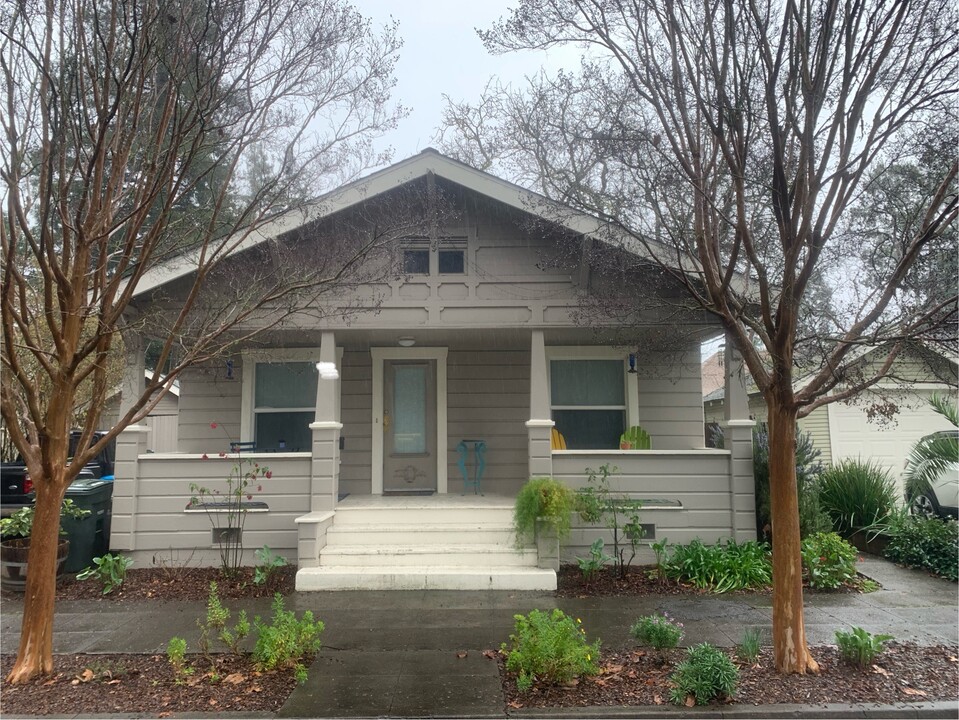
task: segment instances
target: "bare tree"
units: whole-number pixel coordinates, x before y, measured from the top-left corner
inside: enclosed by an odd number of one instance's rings
[[[918,337],[956,347],[955,217],[957,212],[956,175],[957,18],[955,4],[946,1],[900,2],[816,0],[697,0],[689,3],[628,0],[521,0],[517,10],[481,36],[492,52],[576,44],[585,51],[579,72],[532,78],[523,90],[491,86],[477,105],[449,103],[442,144],[448,151],[533,184],[548,195],[608,219],[611,229],[607,243],[633,250],[635,266],[652,265],[681,284],[700,307],[717,316],[738,347],[767,404],[769,415],[774,594],[773,637],[777,669],[798,674],[818,668],[808,651],[803,622],[800,545],[794,452],[796,420],[823,404],[856,396],[887,373],[907,340]],[[893,167],[922,166],[926,181],[910,186],[909,221],[880,228],[851,211],[867,208]],[[936,256],[950,257],[950,282],[929,286],[925,261]],[[881,361],[865,370],[855,362],[863,345],[884,348]],[[946,153],[921,160],[934,136]]]
[[[307,231],[283,232],[311,219],[306,197],[384,160],[371,151],[371,141],[405,113],[389,101],[399,43],[393,26],[378,30],[341,0],[215,0],[184,2],[161,0],[50,0],[5,4],[0,35],[3,208],[0,212],[3,344],[0,407],[6,430],[27,465],[37,494],[20,648],[8,681],[19,683],[52,671],[52,635],[59,508],[70,481],[124,427],[145,417],[182,371],[284,321],[307,303],[349,311],[324,300],[368,276],[371,266],[385,272],[387,260],[368,262],[392,237],[380,207],[353,218],[347,228],[315,223]],[[161,367],[102,440],[93,441],[105,395],[112,389],[109,368],[121,332],[157,337],[156,364]],[[145,280],[185,262],[190,272],[177,279],[175,292],[158,283],[138,314],[131,303]],[[71,420],[78,400],[90,403],[74,457],[67,464]],[[273,239],[240,254],[259,233]]]

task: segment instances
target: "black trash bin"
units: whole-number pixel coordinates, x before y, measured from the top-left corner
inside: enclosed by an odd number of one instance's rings
[[[78,508],[89,510],[90,514],[80,519],[63,518],[61,524],[67,535],[70,542],[69,554],[64,565],[64,570],[71,573],[78,572],[91,565],[94,557],[102,556],[109,551],[112,505],[113,482],[105,480],[88,478],[75,480],[66,491],[65,498],[71,499]]]

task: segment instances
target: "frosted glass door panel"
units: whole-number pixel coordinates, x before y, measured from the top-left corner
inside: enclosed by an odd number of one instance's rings
[[[427,450],[427,411],[426,406],[428,365],[398,365],[394,366],[394,414],[393,425],[394,429],[393,446],[394,452],[398,454],[424,454]]]

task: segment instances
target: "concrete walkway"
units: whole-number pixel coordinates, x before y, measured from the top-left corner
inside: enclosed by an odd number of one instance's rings
[[[282,717],[505,717],[505,712],[496,663],[483,656],[483,650],[498,648],[512,630],[514,614],[557,607],[582,621],[590,638],[600,637],[606,647],[633,646],[628,627],[640,616],[665,610],[686,625],[685,645],[708,641],[721,646],[735,646],[746,627],[760,627],[768,634],[771,621],[771,597],[744,595],[680,597],[662,596],[575,599],[557,598],[545,593],[408,591],[387,592],[298,593],[287,600],[288,609],[310,610],[326,623],[322,651],[310,669],[308,681],[296,689],[278,715]],[[884,589],[867,595],[809,594],[806,599],[806,625],[810,643],[832,643],[834,630],[856,625],[922,644],[959,644],[956,585],[895,566],[883,560],[866,559],[858,569],[882,584]],[[190,639],[196,636],[195,620],[204,613],[204,604],[183,602],[115,605],[108,602],[80,601],[59,604],[53,641],[56,652],[163,652],[170,637],[177,635]],[[0,619],[0,649],[15,652],[21,608],[7,601]],[[769,708],[730,708],[714,715],[764,717],[799,709]],[[268,616],[269,601],[229,602],[230,608]],[[957,703],[929,705],[921,716],[956,717]],[[617,712],[650,718],[664,709],[638,708]],[[904,706],[890,716],[914,715],[915,706]],[[671,708],[665,713],[674,718],[680,711]]]

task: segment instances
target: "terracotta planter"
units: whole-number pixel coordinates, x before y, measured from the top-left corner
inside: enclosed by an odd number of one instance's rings
[[[16,592],[24,592],[26,583],[27,563],[30,542],[29,538],[16,538],[0,542],[0,588]],[[64,539],[57,547],[57,577],[61,576],[64,563],[69,553],[70,542]]]

